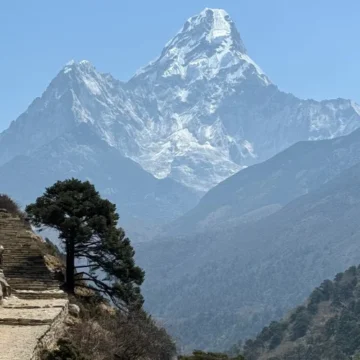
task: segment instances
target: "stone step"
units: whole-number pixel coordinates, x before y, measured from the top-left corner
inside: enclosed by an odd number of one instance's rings
[[[31,283],[27,282],[21,283],[20,282],[16,283],[9,281],[9,286],[10,284],[11,288],[18,290],[35,289],[47,290],[50,289],[57,289],[59,288],[59,284],[55,282],[53,283]]]
[[[60,283],[54,280],[52,281],[29,281],[31,280],[26,281],[26,279],[21,281],[12,281],[10,277],[8,280],[10,286],[16,288],[20,286],[25,286],[26,288],[26,285],[31,286],[37,286],[48,287],[50,286],[55,287],[59,287],[59,285]]]
[[[25,291],[29,292],[40,293],[45,291],[58,290],[58,288],[54,287],[16,287],[18,288],[13,288],[13,293],[17,296],[19,295],[20,298],[24,298],[35,299],[37,298],[35,297],[31,294],[28,296],[27,297],[27,292],[23,297],[22,294],[17,293],[19,292],[17,291]],[[53,298],[53,296],[48,297],[48,296],[44,295],[46,296],[40,298]],[[41,296],[42,294],[38,295]]]
[[[6,309],[36,309],[59,308],[64,308],[68,303],[68,299],[52,299],[51,301],[47,300],[30,300],[20,299],[14,296],[11,297],[6,299],[3,303],[3,308]]]
[[[52,323],[52,319],[34,319],[4,318],[0,318],[0,325],[15,326],[32,326],[47,325]]]
[[[0,312],[0,325],[17,326],[33,326],[46,325],[51,324],[53,320],[62,310],[65,306],[56,307],[52,307],[50,302],[48,307],[35,307],[29,308],[24,307],[2,308]],[[21,300],[17,302],[21,304]]]
[[[14,287],[14,288],[30,286],[32,287],[36,286],[39,287],[59,287],[59,282],[55,281],[49,281],[45,282],[37,281],[19,281],[15,282],[10,280],[12,279],[9,279],[9,282],[10,286]]]
[[[7,271],[6,272],[7,277],[18,278],[28,278],[43,277],[52,278],[50,277],[54,274],[53,273],[44,271],[43,269],[36,271],[36,269],[34,269],[30,271],[24,270],[26,271],[17,271],[13,270]]]
[[[4,255],[4,259],[7,259],[5,265],[16,263],[20,261],[23,261],[31,263],[40,263],[44,261],[44,257],[40,257],[29,254],[25,255],[25,254],[21,256],[16,256],[8,255],[8,257],[5,257]]]
[[[20,278],[11,276],[7,276],[6,278],[12,283],[14,284],[21,283],[27,283],[25,282],[32,283],[40,283],[44,284],[51,283],[55,283],[59,284],[59,281],[53,278],[47,277],[36,276],[36,277],[25,276]]]
[[[55,290],[59,289],[59,286],[53,285],[46,285],[48,286],[40,285],[22,284],[18,284],[14,285],[10,283],[9,284],[14,291],[24,290],[41,291]]]
[[[17,283],[22,283],[26,282],[33,283],[44,283],[42,284],[51,283],[59,283],[58,280],[55,279],[50,277],[44,277],[38,276],[36,277],[24,276],[20,278],[11,276],[7,276],[6,278],[14,284]]]
[[[51,292],[52,291],[27,291],[23,290],[25,291],[15,291],[14,295],[20,299],[27,300],[34,300],[57,299],[67,299],[67,295],[65,292],[61,291],[60,290]]]
[[[22,282],[43,283],[57,282],[56,280],[49,276],[41,278],[43,277],[39,276],[40,277],[31,276],[24,275],[23,277],[5,276],[14,283]]]
[[[4,269],[4,275],[5,273],[7,277],[18,278],[36,278],[36,276],[45,278],[52,279],[55,273],[48,270],[48,272],[44,271],[44,269],[39,270],[38,272],[34,271],[28,272],[30,271],[17,271],[13,269],[9,271],[6,271],[6,269]]]

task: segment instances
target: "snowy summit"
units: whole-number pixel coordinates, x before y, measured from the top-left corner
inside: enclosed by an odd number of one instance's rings
[[[246,66],[253,66],[266,84],[271,83],[261,70],[246,54],[246,49],[235,25],[226,11],[219,9],[209,9],[207,8],[198,15],[190,18],[174,38],[167,43],[159,58],[138,72],[137,75],[146,74],[148,79],[153,79],[156,75],[150,70],[154,70],[154,64],[161,68],[163,77],[179,76],[183,79],[191,77],[192,81],[202,78],[210,79],[217,75],[221,70],[242,64],[244,70]],[[240,71],[238,76],[241,76]]]

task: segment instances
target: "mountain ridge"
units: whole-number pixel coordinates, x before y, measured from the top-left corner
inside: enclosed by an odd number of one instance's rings
[[[246,167],[265,160],[300,140],[331,138],[349,133],[359,127],[360,113],[358,105],[349,100],[338,99],[325,101],[302,100],[280,91],[249,56],[235,24],[223,9],[207,9],[190,18],[181,29],[165,46],[159,57],[134,75],[128,82],[121,82],[110,75],[98,72],[89,61],[69,62],[55,77],[41,97],[36,99],[22,115],[0,134],[0,165],[20,154],[27,154],[82,122],[90,123],[101,138],[158,178],[171,178],[201,193],[205,192],[229,176]]]
[[[224,227],[250,212],[273,205],[283,206],[297,197],[303,195],[327,182],[342,171],[354,165],[360,161],[360,130],[358,129],[348,135],[333,139],[325,140],[299,142],[264,162],[256,164],[233,175],[210,190],[201,198],[198,204],[187,213],[166,226],[164,236],[178,234],[187,234],[193,232],[206,231],[218,223]]]

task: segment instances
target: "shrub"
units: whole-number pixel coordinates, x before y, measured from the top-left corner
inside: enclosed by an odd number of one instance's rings
[[[305,335],[307,331],[311,321],[311,317],[305,312],[307,311],[303,311],[299,313],[298,313],[295,320],[294,321],[292,330],[292,334],[291,338],[293,341]]]
[[[21,210],[19,205],[12,199],[7,195],[5,194],[0,194],[0,209],[4,209],[8,211],[8,212],[12,214],[21,215],[23,214]]]
[[[72,327],[69,334],[72,342],[83,356],[96,360],[111,359],[133,360],[137,359],[168,360],[172,359],[176,352],[176,347],[172,340],[163,328],[159,327],[152,318],[142,311],[125,314],[103,303],[103,306],[82,303],[82,318],[80,322]],[[51,358],[44,360],[54,360]]]
[[[71,360],[89,360],[91,359],[85,357],[80,354],[78,349],[75,347],[73,343],[68,340],[60,339],[57,344],[58,348],[52,351],[48,351],[46,350],[43,352],[41,356],[41,360],[64,360],[62,359]]]

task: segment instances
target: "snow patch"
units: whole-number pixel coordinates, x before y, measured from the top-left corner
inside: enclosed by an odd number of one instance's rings
[[[177,97],[178,96],[180,98],[181,102],[186,102],[189,95],[189,90],[185,89],[181,88],[183,89],[179,89]]]

